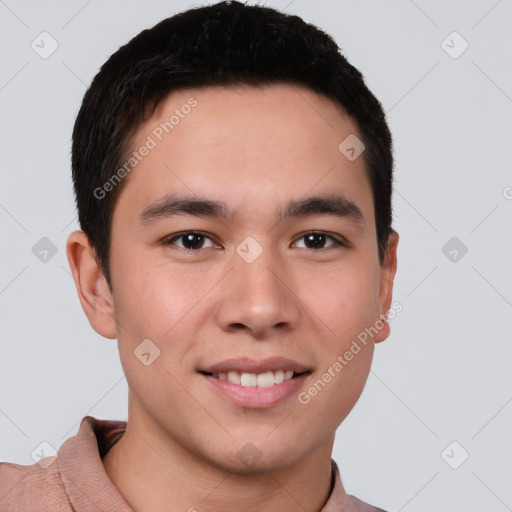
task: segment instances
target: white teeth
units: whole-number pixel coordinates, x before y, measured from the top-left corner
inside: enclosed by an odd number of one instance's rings
[[[278,384],[282,383],[284,380],[284,371],[280,370],[274,372],[275,383]]]
[[[269,387],[274,385],[275,384],[275,380],[274,373],[272,372],[265,372],[267,373],[258,374],[257,377],[257,386],[261,388],[264,387]]]
[[[232,383],[235,384],[240,385],[241,383],[241,378],[239,373],[235,371],[231,371],[227,372],[227,380]]]
[[[257,386],[257,375],[255,374],[242,373],[240,379],[240,384],[244,387]]]
[[[236,371],[223,372],[216,374],[212,374],[220,380],[226,380],[231,383],[245,387],[258,387],[262,388],[266,387],[270,387],[276,384],[280,384],[293,378],[294,372],[293,370],[284,371],[280,370],[275,371],[270,371],[260,374],[244,373],[240,373]]]

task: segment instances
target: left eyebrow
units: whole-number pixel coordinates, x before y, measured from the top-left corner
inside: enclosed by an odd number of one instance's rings
[[[312,196],[297,200],[291,200],[287,205],[284,211],[278,215],[280,221],[295,217],[303,217],[313,215],[330,215],[364,224],[364,216],[361,209],[352,201],[341,194],[330,194],[322,196]]]
[[[166,195],[143,210],[139,217],[139,222],[144,225],[162,218],[167,218],[181,214],[222,219],[235,216],[237,212],[232,212],[224,202],[193,196]],[[319,196],[312,196],[296,200],[290,200],[283,210],[278,210],[277,215],[279,221],[300,217],[316,215],[329,215],[363,224],[365,219],[362,211],[357,205],[342,194],[330,194]]]

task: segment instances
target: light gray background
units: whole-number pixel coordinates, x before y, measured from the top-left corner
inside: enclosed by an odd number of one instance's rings
[[[510,322],[512,310],[512,153],[512,0],[431,1],[411,0],[336,1],[272,0],[266,4],[299,15],[333,35],[349,60],[363,72],[371,89],[384,105],[394,137],[396,162],[395,225],[401,236],[395,296],[404,309],[392,322],[392,337],[377,347],[373,369],[362,398],[338,432],[334,453],[347,491],[390,511],[423,512],[431,511],[498,512],[512,509],[512,350]],[[79,304],[65,253],[66,236],[77,227],[70,175],[70,140],[73,123],[86,88],[107,57],[141,30],[193,4],[189,1],[0,1],[0,39],[3,50],[0,70],[1,158],[0,221],[2,248],[0,271],[1,350],[0,367],[0,460],[32,465],[31,454],[43,440],[57,448],[78,430],[78,423],[87,413],[100,418],[127,419],[127,388],[114,341],[103,339],[91,329]],[[30,45],[45,30],[58,42],[58,50],[43,60]],[[45,264],[31,250],[42,237],[48,237],[59,249]],[[454,235],[468,248],[468,252],[454,263],[441,250]],[[465,449],[470,456],[457,470],[449,467],[460,463]],[[466,40],[469,48],[455,59]]]

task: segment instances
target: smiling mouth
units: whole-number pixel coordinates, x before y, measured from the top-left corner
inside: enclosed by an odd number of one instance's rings
[[[214,373],[203,371],[199,373],[221,380],[227,381],[233,384],[245,387],[258,387],[260,388],[271,387],[301,376],[310,373],[310,371],[306,371],[301,373],[291,370],[283,371],[284,370],[269,371],[257,374],[233,371]]]

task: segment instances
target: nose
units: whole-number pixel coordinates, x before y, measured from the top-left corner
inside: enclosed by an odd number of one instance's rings
[[[255,338],[261,339],[270,336],[277,330],[282,332],[296,328],[300,318],[300,301],[293,289],[293,282],[284,262],[280,262],[276,256],[271,250],[264,250],[260,256],[250,264],[236,253],[233,257],[233,268],[229,273],[223,287],[216,310],[217,320],[219,327],[227,332],[247,331]]]

